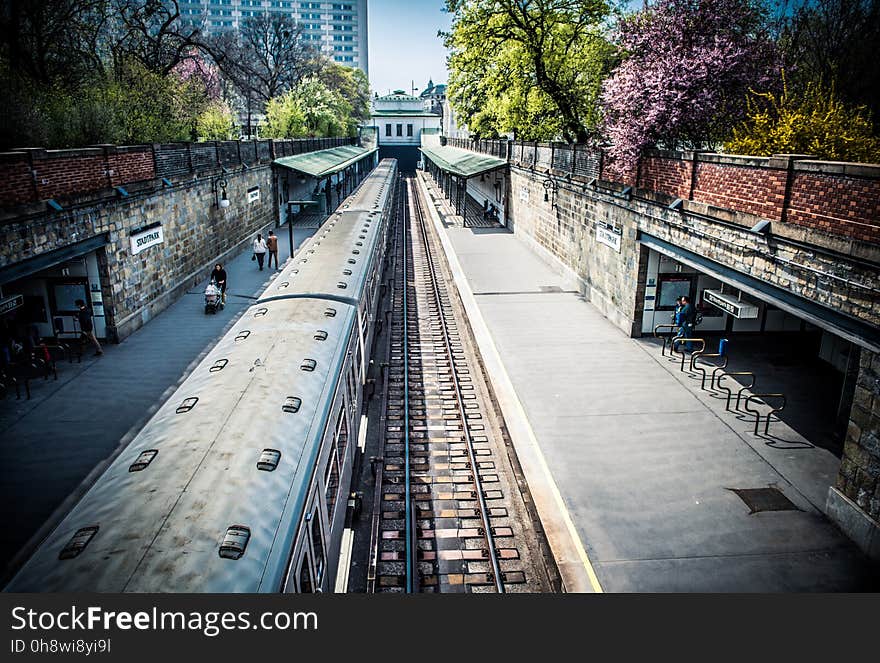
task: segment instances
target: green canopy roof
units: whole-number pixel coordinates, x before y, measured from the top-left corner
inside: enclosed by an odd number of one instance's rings
[[[466,150],[449,146],[437,146],[420,148],[421,152],[440,169],[461,177],[467,178],[508,165],[505,160],[488,155],[476,153]]]
[[[377,148],[370,149],[348,145],[280,158],[273,161],[277,165],[309,175],[316,178],[322,178],[336,173],[365,157],[375,152]]]

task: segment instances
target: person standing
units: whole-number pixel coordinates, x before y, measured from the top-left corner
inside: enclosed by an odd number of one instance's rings
[[[278,238],[271,229],[266,240],[266,243],[269,255],[268,262],[268,266],[271,270],[273,258],[274,257],[276,271],[279,267],[278,260]]]
[[[253,243],[253,251],[259,266],[259,270],[263,272],[265,256],[267,252],[267,245],[261,234],[258,234]]]
[[[210,280],[214,282],[220,288],[222,295],[222,302],[225,306],[226,300],[227,274],[221,263],[217,263],[211,273]]]
[[[75,303],[78,308],[78,320],[81,332],[85,338],[92,342],[96,349],[95,356],[103,355],[103,350],[94,333],[94,330],[91,310],[86,305],[84,300],[78,299]]]

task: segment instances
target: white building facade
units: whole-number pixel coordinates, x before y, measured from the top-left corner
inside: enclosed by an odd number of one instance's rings
[[[424,100],[408,94],[401,90],[396,90],[390,94],[373,99],[370,123],[366,126],[375,127],[377,132],[380,158],[398,158],[401,170],[414,170],[419,157],[418,149],[421,143],[423,133],[440,133],[441,119],[440,114],[424,110]]]

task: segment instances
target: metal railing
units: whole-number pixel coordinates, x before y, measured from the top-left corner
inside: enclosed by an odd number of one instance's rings
[[[684,349],[680,350],[681,360],[680,371],[684,372],[685,361],[687,352],[696,353],[704,353],[706,346],[706,341],[702,338],[689,338],[677,336],[672,339],[671,348],[674,357],[675,353],[675,344],[692,343],[700,343],[700,350],[690,350]]]
[[[739,404],[743,392],[754,387],[756,383],[756,376],[753,372],[747,371],[740,371],[736,372],[727,372],[719,376],[717,382],[719,392],[724,390],[727,394],[725,411],[730,411],[730,403],[732,396],[732,390],[729,388],[722,385],[722,381],[727,377],[742,376],[750,376],[752,379],[750,384],[742,387],[738,392],[737,395],[735,410],[739,411]]]
[[[729,358],[726,354],[716,353],[710,353],[696,352],[692,354],[690,362],[690,372],[701,372],[701,390],[705,390],[705,381],[707,377],[707,371],[706,366],[710,366],[714,368],[711,379],[710,388],[714,389],[715,376],[717,371],[722,370],[728,366]],[[707,364],[704,366],[698,366],[696,361],[704,361],[708,359],[716,359],[720,357],[722,361],[721,365],[711,364]]]
[[[681,326],[669,323],[665,323],[663,324],[659,324],[654,327],[653,333],[654,337],[662,340],[661,356],[666,356],[667,341],[674,340],[677,331]],[[670,329],[674,333],[667,335],[658,335],[658,332],[662,329]]]
[[[764,436],[769,435],[769,427],[772,416],[776,415],[779,421],[778,413],[784,410],[787,403],[787,399],[785,395],[781,393],[758,393],[756,394],[751,394],[746,400],[744,404],[745,411],[755,415],[755,423],[754,434],[758,435],[759,424],[762,415],[759,410],[749,408],[749,404],[753,401],[756,401],[771,407],[770,411],[766,414],[766,420],[764,430]],[[781,404],[777,407],[773,407],[765,400],[769,398],[781,399]]]

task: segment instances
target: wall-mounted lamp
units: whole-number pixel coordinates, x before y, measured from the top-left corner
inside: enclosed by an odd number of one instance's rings
[[[556,182],[551,178],[547,177],[542,183],[545,190],[544,201],[549,203],[551,200],[551,193],[552,195],[552,200],[551,207],[556,208],[556,197],[558,189]]]
[[[215,206],[224,209],[230,207],[230,202],[227,195],[227,183],[223,176],[218,176],[212,183],[212,189],[215,201]]]

